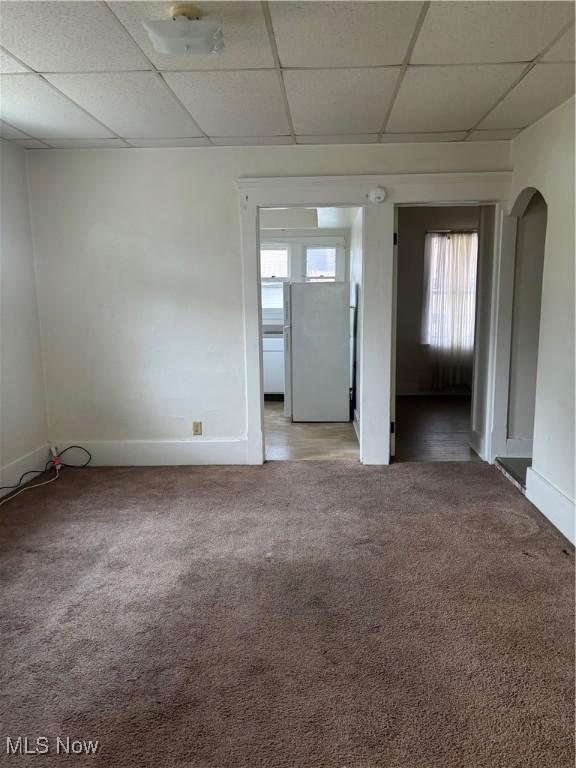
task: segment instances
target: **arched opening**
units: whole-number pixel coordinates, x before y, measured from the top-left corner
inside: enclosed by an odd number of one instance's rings
[[[526,470],[531,465],[536,397],[537,371],[544,255],[548,208],[543,196],[536,189],[530,188],[523,191],[517,200],[512,213],[518,216],[515,260],[508,401],[506,455],[499,461],[521,486],[525,487]]]

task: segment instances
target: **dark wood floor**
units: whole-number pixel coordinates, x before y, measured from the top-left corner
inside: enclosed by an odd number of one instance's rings
[[[523,458],[517,457],[497,457],[495,462],[497,467],[501,469],[507,477],[508,477],[522,489],[526,488],[527,469],[532,466],[532,459],[528,457]]]
[[[396,440],[396,450],[395,461],[476,461],[480,459],[469,446],[471,397],[464,395],[419,395],[417,396],[398,396],[396,400],[396,418],[395,422]]]

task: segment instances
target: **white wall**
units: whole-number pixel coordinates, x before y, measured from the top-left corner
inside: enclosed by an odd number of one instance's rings
[[[28,153],[35,245],[37,255],[51,438],[64,442],[72,439],[93,445],[96,462],[116,460],[115,441],[178,441],[191,439],[193,419],[204,421],[204,434],[189,460],[239,460],[231,444],[246,434],[240,219],[236,179],[248,176],[331,175],[340,174],[509,170],[509,145],[494,142],[469,144],[190,149],[86,151],[36,151]]]
[[[0,485],[15,484],[23,472],[44,466],[48,456],[44,387],[39,333],[36,291],[24,156],[24,150],[0,140],[0,200],[1,206],[0,241]]]
[[[574,399],[575,391],[574,368],[574,332],[575,310],[574,279],[574,99],[571,99],[522,133],[512,143],[513,173],[511,200],[515,201],[526,188],[533,187],[542,194],[548,206],[548,213],[543,276],[533,450],[533,470],[528,477],[527,493],[565,532],[574,533]]]
[[[547,213],[547,206],[540,194],[535,194],[518,223],[515,268],[509,392],[508,425],[508,437],[523,442],[526,447],[526,457],[531,455],[533,437],[541,298]]]
[[[479,225],[479,208],[468,206],[425,206],[421,207],[401,207],[398,213],[397,315],[396,370],[396,390],[399,395],[433,391],[433,358],[428,347],[421,343],[422,295],[423,285],[425,236],[428,231],[450,229],[476,229]]]
[[[316,209],[296,208],[283,208],[281,209],[262,209],[260,212],[260,229],[301,229],[310,228],[314,229],[318,228],[318,217]]]

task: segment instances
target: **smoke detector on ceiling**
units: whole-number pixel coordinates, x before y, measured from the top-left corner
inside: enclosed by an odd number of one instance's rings
[[[171,8],[171,19],[163,21],[146,21],[142,22],[156,51],[165,54],[195,54],[218,53],[224,49],[224,42],[221,21],[202,20],[202,11],[195,6],[187,4],[179,4]]]

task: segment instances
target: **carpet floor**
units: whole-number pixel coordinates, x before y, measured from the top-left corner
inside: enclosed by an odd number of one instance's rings
[[[132,468],[65,470],[57,483],[25,493],[0,509],[2,600],[0,651],[2,661],[0,762],[10,764],[215,768],[573,768],[574,550],[497,470],[482,463],[410,463],[388,467],[369,467],[343,462],[273,462],[261,467]],[[4,738],[48,736],[50,753],[41,757],[7,757]],[[56,737],[100,741],[96,756],[64,757],[56,753]]]

